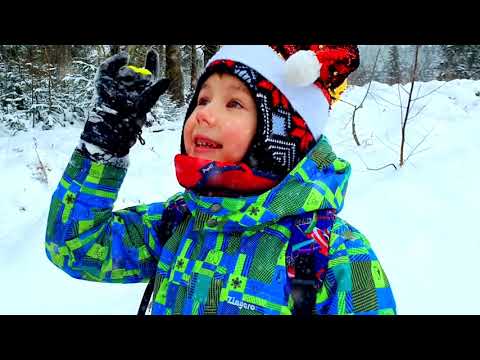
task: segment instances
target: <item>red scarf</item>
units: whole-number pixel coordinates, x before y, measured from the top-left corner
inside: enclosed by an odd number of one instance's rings
[[[259,194],[269,190],[276,185],[279,181],[255,174],[253,170],[244,163],[225,162],[215,161],[193,157],[182,154],[177,154],[174,159],[177,178],[181,186],[185,187],[186,189],[193,190],[218,196],[226,195],[248,195]]]

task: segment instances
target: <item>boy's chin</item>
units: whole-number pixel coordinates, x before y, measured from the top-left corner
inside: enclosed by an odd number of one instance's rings
[[[202,152],[195,151],[188,153],[189,156],[201,159],[213,161],[223,161],[221,156],[218,155],[220,154],[215,154],[214,151],[206,152],[208,153]]]
[[[187,153],[189,156],[200,159],[204,160],[222,162],[230,162],[229,160],[224,157],[221,153],[218,153],[218,149],[217,151],[212,151],[207,153],[195,152],[196,151]]]

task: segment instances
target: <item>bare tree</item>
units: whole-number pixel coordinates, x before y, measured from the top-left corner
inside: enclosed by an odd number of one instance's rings
[[[56,63],[58,80],[62,80],[65,76],[71,69],[72,61],[72,49],[71,45],[60,45],[56,47],[55,61]]]
[[[401,122],[400,165],[402,167],[410,157],[421,152],[426,151],[426,149],[417,150],[425,141],[433,131],[433,129],[425,135],[419,143],[415,145],[407,156],[405,156],[405,145],[408,145],[406,139],[406,131],[407,123],[420,114],[426,107],[425,105],[415,112],[413,111],[415,102],[430,95],[435,92],[445,84],[445,83],[439,86],[435,89],[427,93],[420,96],[417,94],[420,92],[421,86],[416,86],[417,84],[419,68],[419,54],[421,46],[416,44],[413,59],[410,74],[410,88],[408,91],[403,85],[398,84],[399,99],[400,103],[396,104],[392,103],[381,97],[376,95],[374,96],[384,101],[400,108]],[[366,97],[369,92],[369,86],[365,95],[359,106],[348,104],[354,107],[354,112],[352,115],[352,133],[357,144],[360,145],[354,129],[355,111],[361,108]],[[396,165],[392,163],[386,165],[378,168],[371,168],[364,162],[368,170],[381,170],[391,166],[397,169]],[[405,106],[402,104],[401,93],[403,92],[409,97]],[[398,154],[395,149],[390,148],[393,152]],[[414,91],[416,91],[416,95],[414,97]]]
[[[418,56],[421,45],[416,45],[415,49],[415,53],[413,63],[413,68],[411,74],[411,83],[409,95],[404,119],[402,123],[402,134],[401,138],[400,159],[400,166],[404,166],[404,149],[406,129],[407,123],[409,118],[410,110],[412,103],[412,96],[416,78],[417,76],[417,72]]]
[[[339,100],[355,108],[352,114],[352,121],[351,119],[352,127],[352,135],[358,147],[359,146],[361,145],[357,135],[356,132],[355,121],[355,117],[357,110],[361,109],[365,100],[369,93],[370,89],[375,73],[378,60],[381,51],[380,47],[377,51],[377,52],[374,64],[372,68],[371,74],[368,87],[364,97],[361,102],[359,106],[346,102],[347,101]]]
[[[414,111],[416,101],[426,97],[439,90],[446,82],[425,94],[419,95],[421,88],[421,83],[418,87],[419,72],[421,71],[420,60],[420,55],[421,45],[415,45],[413,53],[413,58],[409,76],[410,80],[409,91],[403,84],[397,84],[399,103],[397,104],[391,102],[376,94],[374,98],[378,98],[391,105],[399,107],[400,111],[401,140],[400,147],[400,157],[399,166],[403,166],[410,157],[427,150],[425,149],[417,150],[434,130],[432,129],[414,146],[409,145],[406,139],[406,131],[407,123],[411,123],[414,118],[421,114],[427,105],[424,105]],[[402,92],[409,97],[405,106],[402,102]],[[406,144],[412,149],[406,157],[405,155]],[[384,145],[397,154],[397,150],[387,146],[384,142]],[[390,164],[386,166],[393,166],[397,168],[394,164]],[[369,169],[373,171],[378,169]],[[414,91],[416,92],[414,97]],[[377,138],[382,142],[381,139]]]
[[[165,54],[165,45],[157,45],[156,48],[158,50],[159,58],[159,76],[162,77],[164,76],[165,72],[165,61],[166,63]]]
[[[191,73],[190,90],[193,92],[195,90],[197,83],[198,78],[197,53],[196,45],[191,45]]]
[[[185,102],[183,87],[183,76],[181,66],[181,53],[179,45],[166,45],[166,77],[170,79],[171,83],[170,84],[169,91],[173,100],[177,103],[178,106],[183,106]]]

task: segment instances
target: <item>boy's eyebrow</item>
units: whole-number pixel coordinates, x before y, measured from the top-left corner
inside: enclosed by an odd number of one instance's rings
[[[236,90],[239,90],[249,95],[251,95],[250,94],[249,90],[245,87],[240,85],[232,84],[228,86],[228,88]],[[206,82],[204,83],[203,83],[200,89],[201,90],[206,89],[210,87],[208,83]]]
[[[239,85],[237,85],[233,84],[229,86],[230,89],[239,90],[249,95],[250,95],[250,93],[248,89],[246,87]]]

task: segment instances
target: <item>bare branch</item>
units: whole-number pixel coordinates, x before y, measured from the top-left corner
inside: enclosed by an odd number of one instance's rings
[[[383,142],[379,137],[375,135],[375,136],[383,145],[389,149],[395,154],[397,154],[397,150],[394,149],[388,145]]]
[[[417,113],[409,118],[409,120],[412,120],[419,115],[420,115],[421,112],[426,108],[427,104],[425,104]]]
[[[360,147],[360,143],[356,133],[355,124],[355,117],[356,111],[360,108],[355,107],[355,108],[352,114],[352,135],[358,147],[359,145]]]
[[[378,59],[381,49],[379,48],[377,52],[377,53],[374,64],[372,70],[372,72],[367,90],[359,106],[359,108],[361,108],[366,98],[369,93],[370,88],[374,77]]]
[[[37,140],[34,136],[33,138],[34,142],[34,147],[37,157],[38,161],[40,166],[38,167],[41,169],[43,177],[43,182],[47,184],[48,186],[48,178],[45,167],[42,161],[41,160],[37,150]]]
[[[429,150],[432,149],[431,145],[430,147],[425,148],[415,152],[416,153],[412,153],[407,157],[407,161],[410,157],[412,157],[419,154]]]
[[[400,107],[402,106],[391,102],[376,94],[370,94],[371,96],[375,98],[377,97],[383,101],[393,106]],[[378,105],[378,102],[377,103]]]
[[[355,107],[357,106],[353,104],[346,101],[342,99],[338,99],[339,102],[342,102],[347,104],[353,107]]]
[[[401,122],[400,124],[402,127],[403,123],[403,109],[401,97],[400,90],[400,83],[397,88],[398,92],[398,96],[400,105],[399,104],[400,108],[401,116]]]
[[[368,166],[360,155],[360,153],[359,155],[356,151],[355,153],[363,164],[364,164],[366,169],[368,169]]]
[[[377,96],[379,96],[373,93],[368,94],[370,95],[377,105],[377,106],[381,106],[381,105],[377,100]]]
[[[355,153],[363,164],[364,164],[366,169],[372,171],[376,171],[381,170],[389,166],[393,166],[397,171],[397,167],[393,164],[388,164],[382,167],[378,168],[370,168],[358,153]]]
[[[428,93],[419,97],[415,98],[414,101],[421,99],[428,96],[429,95],[437,91],[442,87],[448,83],[446,82],[444,82],[444,83]]]
[[[410,93],[404,88],[403,84],[398,84],[401,89],[408,95]]]
[[[350,123],[351,123],[352,119],[351,118],[345,123],[345,127],[344,125],[343,130],[345,130]]]
[[[376,171],[381,170],[389,166],[392,166],[396,169],[394,170],[398,170],[396,166],[392,163],[388,164],[382,167],[378,168],[369,168],[367,167],[368,170]]]
[[[377,65],[378,59],[381,49],[379,48],[377,52],[377,53],[374,64],[372,69],[372,73],[370,79],[367,89],[367,90],[359,106],[355,106],[354,110],[352,114],[352,134],[357,146],[360,146],[360,142],[357,136],[355,126],[355,115],[357,110],[363,107],[363,104],[365,100],[369,93],[372,82],[374,77],[375,71]]]
[[[417,91],[417,97],[418,95],[418,94],[420,91],[422,87],[422,83],[420,83],[418,88]],[[411,100],[413,101],[417,100],[415,99]]]
[[[434,129],[432,128],[429,133],[425,135],[421,141],[415,146],[405,160],[406,161],[413,155],[414,155],[416,149],[430,136]]]

